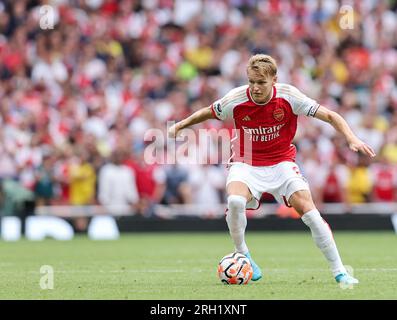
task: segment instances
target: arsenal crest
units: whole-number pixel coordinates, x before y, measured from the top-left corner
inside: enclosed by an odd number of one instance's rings
[[[284,115],[284,110],[280,108],[278,108],[274,110],[273,114],[274,120],[275,118],[278,122],[279,121],[283,120],[285,113]]]

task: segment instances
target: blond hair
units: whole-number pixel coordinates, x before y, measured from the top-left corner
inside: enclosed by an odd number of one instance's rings
[[[250,69],[254,70],[258,72],[263,76],[276,76],[277,72],[277,66],[276,62],[274,58],[268,55],[262,54],[256,54],[251,57],[248,62],[247,69],[247,70]]]

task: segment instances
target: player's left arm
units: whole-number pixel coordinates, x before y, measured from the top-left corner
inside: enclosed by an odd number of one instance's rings
[[[314,117],[321,120],[329,123],[339,132],[344,135],[348,143],[350,149],[356,152],[360,152],[371,157],[375,157],[376,155],[373,149],[367,144],[359,139],[353,132],[346,121],[343,118],[343,117],[336,112],[332,111],[321,105],[320,105],[315,114]]]

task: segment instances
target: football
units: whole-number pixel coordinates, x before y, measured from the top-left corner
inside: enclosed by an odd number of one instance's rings
[[[237,285],[247,284],[251,279],[253,274],[253,270],[250,263],[249,259],[241,253],[230,253],[221,259],[218,265],[218,275],[221,281],[225,284],[239,284]]]

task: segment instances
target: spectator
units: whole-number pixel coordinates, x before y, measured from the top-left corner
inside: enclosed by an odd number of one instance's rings
[[[187,204],[192,202],[192,192],[191,187],[188,182],[188,173],[179,163],[174,165],[169,165],[166,169],[166,186],[164,196],[161,203],[166,204]]]
[[[95,198],[96,174],[93,165],[89,162],[90,156],[86,149],[77,149],[68,171],[70,187],[69,192],[70,204],[82,206],[87,205],[95,205]],[[79,217],[74,219],[75,228],[79,231],[85,231],[88,224],[88,217]]]
[[[192,203],[201,205],[205,205],[210,207],[224,202],[223,195],[223,191],[225,183],[226,182],[224,168],[210,165],[203,165],[199,166],[195,166],[193,170],[189,170],[189,175],[188,182],[192,189]]]
[[[4,215],[10,215],[19,216],[21,219],[25,219],[28,215],[32,215],[34,212],[35,203],[34,194],[32,191],[26,188],[17,181],[10,179],[5,179],[2,181],[0,181],[0,212]],[[24,224],[22,226],[24,229]]]
[[[166,187],[165,183],[166,179],[166,175],[163,169],[159,166],[155,164],[149,165],[146,163],[142,153],[138,153],[134,158],[131,154],[123,163],[130,168],[136,178],[136,182],[139,199],[137,207],[138,214],[145,216],[154,216],[154,204],[159,203],[163,197]]]
[[[75,154],[74,160],[70,166],[69,172],[70,184],[70,203],[73,205],[91,205],[95,203],[95,187],[96,175],[94,169],[92,165],[89,161],[89,155],[87,151],[80,149]]]
[[[132,170],[123,164],[125,155],[121,150],[116,150],[111,157],[111,161],[105,164],[100,170],[99,175],[98,198],[100,204],[109,208],[109,212],[120,213],[130,213],[135,211],[139,198],[137,190],[135,176]]]
[[[347,199],[348,203],[362,203],[369,202],[371,193],[372,185],[369,172],[368,165],[367,161],[360,155],[357,166],[351,166],[349,169],[349,178],[347,182]]]
[[[337,162],[331,164],[330,168],[324,172],[323,171],[324,180],[322,184],[322,202],[327,203],[339,203],[346,202],[345,196],[346,194],[347,177],[349,176],[348,168],[340,161],[335,161]]]
[[[51,205],[54,197],[53,165],[53,161],[52,157],[48,155],[44,157],[43,162],[36,171],[36,181],[34,187],[35,196],[36,200],[36,206],[47,205]]]
[[[371,196],[371,200],[377,202],[392,202],[396,201],[397,179],[397,171],[395,167],[391,165],[387,158],[380,156],[379,162],[372,165],[370,167],[371,180],[373,181],[373,188]]]

